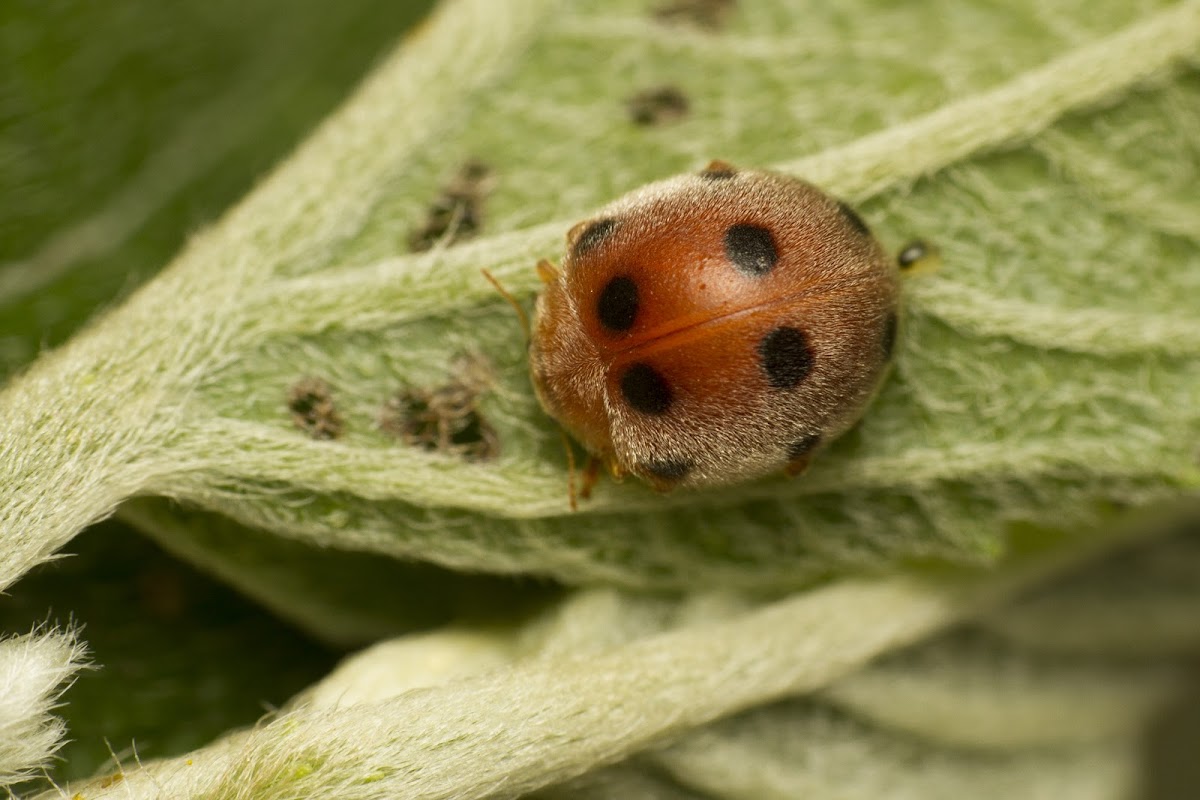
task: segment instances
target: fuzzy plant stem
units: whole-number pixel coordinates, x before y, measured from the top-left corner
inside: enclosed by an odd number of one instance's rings
[[[430,800],[466,797],[515,797],[618,760],[672,736],[752,706],[822,687],[878,654],[918,640],[1004,598],[1059,569],[1064,562],[1051,558],[969,583],[942,584],[900,579],[843,582],[755,609],[729,619],[650,636],[601,653],[536,658],[503,672],[490,672],[443,686],[414,690],[388,700],[331,709],[301,708],[253,731],[235,735],[191,755],[125,770],[119,785],[103,778],[69,788],[91,798],[169,796],[220,800],[331,796],[347,798],[418,797]]]

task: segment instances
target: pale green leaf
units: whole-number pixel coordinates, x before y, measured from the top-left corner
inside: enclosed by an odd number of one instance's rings
[[[1036,594],[1004,613],[984,616],[981,626],[1023,648],[1053,654],[1139,658],[1193,654],[1200,645],[1200,524],[1193,515],[1180,525],[1183,533],[1157,546],[1128,555]]]
[[[608,611],[629,610],[608,617],[619,622],[606,645],[558,652],[546,646],[513,663],[522,651],[520,630],[504,635],[465,632],[425,635],[373,649],[340,669],[287,713],[251,731],[238,732],[188,756],[148,763],[137,769],[125,764],[119,788],[104,777],[70,786],[90,798],[143,796],[280,798],[336,795],[345,798],[416,796],[431,798],[513,796],[558,782],[637,753],[667,737],[677,736],[740,709],[820,687],[879,653],[914,641],[1046,575],[1044,566],[965,584],[925,583],[903,579],[846,582],[755,607],[732,603],[720,620],[706,612],[694,625],[669,621],[709,604],[699,597],[680,608],[602,590],[574,598],[550,624],[570,636],[580,619],[591,617],[585,628],[605,634]],[[669,617],[629,622],[655,606]]]
[[[1160,663],[1052,663],[1011,649],[1006,657],[988,659],[953,635],[863,668],[871,656],[923,638],[984,606],[1004,615],[1005,598],[1058,572],[1044,564],[962,584],[902,581],[844,582],[765,605],[720,592],[673,599],[601,590],[581,591],[527,626],[460,627],[395,639],[355,655],[275,718],[180,758],[124,765],[119,789],[106,777],[69,787],[90,797],[308,797],[509,797],[568,779],[548,798],[585,790],[595,796],[627,786],[650,797],[667,773],[664,796],[685,795],[681,785],[713,798],[790,797],[877,797],[890,786],[898,797],[980,797],[1123,797],[1133,781],[1140,729],[1147,713],[1168,696],[1169,676]],[[716,720],[740,709],[820,688],[815,701],[778,703],[723,721]],[[947,702],[956,694],[964,708],[959,718],[947,720]]]
[[[1186,2],[1137,17],[1122,5],[1089,8],[1073,29],[1027,11],[1009,37],[954,7],[812,14],[787,6],[754,6],[702,49],[640,14],[642,6],[457,0],[441,12],[283,167],[215,228],[194,240],[170,270],[70,346],[46,358],[0,397],[0,452],[7,467],[0,516],[11,549],[1,584],[132,494],[167,494],[284,535],[477,570],[541,573],[567,580],[645,586],[797,586],[833,570],[928,557],[977,562],[995,557],[1013,520],[1065,526],[1100,519],[1110,503],[1145,505],[1194,489],[1200,326],[1189,299],[1200,284],[1196,241],[1102,202],[1088,183],[1194,168],[1199,84],[1181,63],[1200,42],[1200,7]],[[569,221],[620,190],[702,162],[702,153],[800,173],[858,201],[886,241],[921,234],[943,245],[942,273],[913,283],[897,369],[867,419],[801,481],[772,480],[724,491],[656,496],[643,487],[603,485],[581,514],[567,513],[559,435],[532,398],[520,328],[477,270],[486,265],[518,292],[533,287],[532,260],[553,253]],[[401,388],[445,383],[462,353],[480,354],[496,371],[496,387],[480,400],[480,412],[498,434],[502,456],[478,465],[400,445],[377,428],[384,400]],[[473,156],[493,166],[499,184],[487,201],[489,236],[475,243],[404,256],[407,238],[454,167]],[[328,380],[347,432],[337,441],[312,441],[295,429],[283,404],[290,385],[307,375]],[[698,111],[674,128],[641,130],[621,110],[626,91],[654,78],[689,88]],[[1072,150],[1062,141],[1104,152],[1113,165],[1072,183],[1058,165]],[[1019,142],[1052,126],[1053,160]],[[919,58],[935,29],[947,61]]]
[[[983,638],[975,640],[951,640],[920,647],[848,676],[820,695],[824,700],[858,718],[940,745],[970,749],[1011,751],[1082,746],[1133,738],[1156,709],[1181,690],[1183,671],[1177,666],[1167,667],[1160,663],[1109,663],[1104,660],[1037,656]],[[1093,608],[1112,607],[1111,603],[1096,603]]]
[[[122,507],[122,517],[172,554],[217,577],[317,639],[339,647],[349,647],[453,621],[483,623],[504,616],[515,615],[557,595],[557,588],[547,582],[454,572],[424,563],[402,562],[357,551],[321,550],[246,527],[214,514],[180,509],[158,499],[142,498]]]
[[[968,754],[926,746],[868,729],[834,713],[797,704],[787,704],[755,711],[716,726],[647,759],[681,783],[725,800],[786,800],[799,797],[833,797],[860,800],[883,797],[911,800],[954,800],[958,798],[1112,798],[1128,798],[1135,783],[1136,762],[1128,747],[1109,742],[1086,747],[994,755]]]

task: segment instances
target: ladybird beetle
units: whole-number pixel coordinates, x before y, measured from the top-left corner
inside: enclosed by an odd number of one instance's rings
[[[799,179],[767,172],[740,170],[720,161],[702,171],[652,184],[619,199],[570,230],[561,270],[543,260],[538,270],[547,285],[537,301],[530,350],[532,380],[543,408],[617,476],[632,472],[662,492],[678,487],[729,484],[780,471],[802,473],[816,451],[857,422],[885,373],[897,335],[900,273],[858,215],[849,207]]]

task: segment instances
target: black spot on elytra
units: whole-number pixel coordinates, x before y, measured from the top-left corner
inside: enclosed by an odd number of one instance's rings
[[[573,247],[573,256],[578,257],[583,256],[602,242],[616,227],[617,221],[611,218],[607,218],[592,223],[584,229],[577,239]]]
[[[787,453],[787,457],[790,462],[801,458],[811,453],[821,443],[822,437],[819,433],[813,433],[804,436],[788,446]]]
[[[670,386],[659,372],[646,363],[636,362],[626,369],[620,381],[620,386],[623,397],[635,410],[645,414],[660,415],[668,411],[673,401],[673,396]]]
[[[766,275],[773,269],[778,260],[778,253],[771,232],[766,228],[750,224],[736,224],[727,229],[724,238],[725,251],[728,258],[738,270],[750,276],[759,277]]]
[[[780,327],[773,330],[762,339],[758,348],[762,368],[767,376],[771,386],[777,389],[791,389],[803,381],[811,372],[813,365],[813,356],[808,346],[807,338],[801,330],[791,327]]]
[[[735,177],[737,173],[735,169],[726,167],[724,168],[708,168],[699,172],[698,176],[703,179],[713,181],[727,180]]]
[[[842,214],[854,229],[860,234],[864,236],[871,236],[870,229],[854,209],[844,202],[838,200],[838,207]]]
[[[638,465],[638,469],[662,480],[677,481],[682,479],[694,468],[694,462],[687,460],[676,460],[669,459],[646,462]]]
[[[890,359],[893,353],[898,331],[898,315],[894,312],[890,312],[886,318],[881,343],[885,359]]]
[[[636,283],[628,276],[619,276],[611,279],[605,286],[597,302],[597,312],[602,325],[611,331],[620,332],[629,330],[633,325],[639,309],[639,297]]]

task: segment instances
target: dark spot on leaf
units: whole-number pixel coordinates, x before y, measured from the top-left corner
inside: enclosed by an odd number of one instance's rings
[[[492,171],[485,163],[475,160],[465,163],[430,204],[424,224],[409,236],[409,248],[414,251],[424,251],[443,241],[448,245],[472,237],[482,228],[484,199],[490,188]]]
[[[495,431],[478,409],[479,398],[491,383],[490,367],[479,357],[461,359],[455,364],[452,377],[445,383],[432,387],[410,388],[397,393],[386,402],[380,414],[380,429],[409,445],[428,451],[458,456],[469,461],[489,461],[499,455],[499,440]]]
[[[667,85],[647,89],[637,93],[627,100],[627,107],[631,120],[636,124],[643,126],[657,126],[679,121],[689,113],[689,102],[687,96],[678,87]]]
[[[125,778],[124,772],[115,772],[103,778],[99,783],[100,788],[110,788],[115,785],[121,783]]]
[[[342,434],[343,423],[334,403],[330,385],[323,379],[315,377],[306,377],[293,384],[288,393],[287,404],[294,425],[316,440],[330,440],[338,438]]]
[[[717,30],[725,24],[728,15],[735,5],[735,0],[668,0],[659,5],[654,12],[654,17],[660,21],[670,24],[686,24],[710,30]]]

